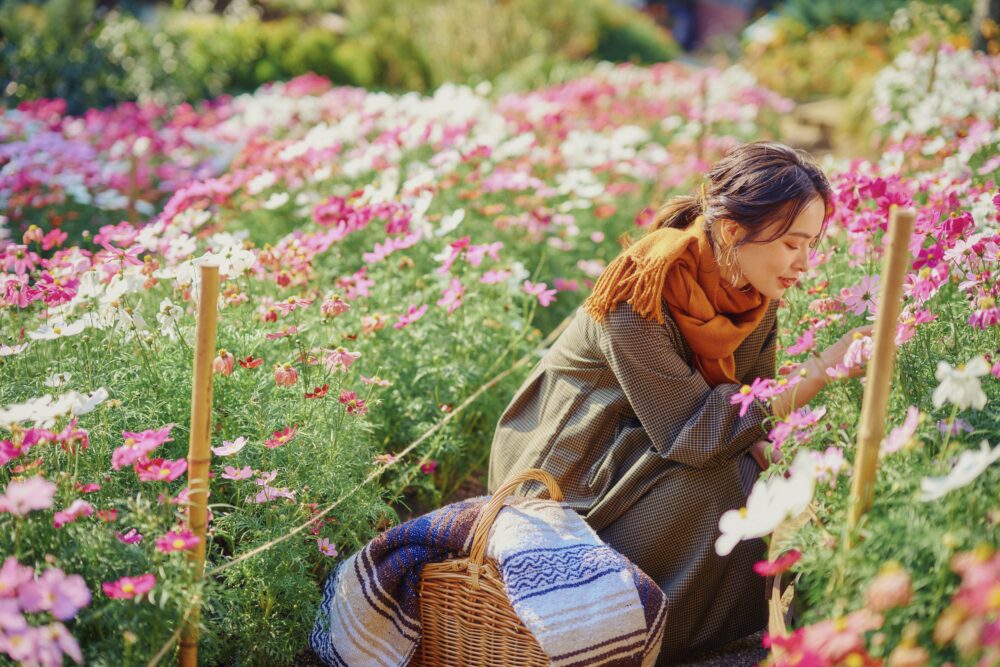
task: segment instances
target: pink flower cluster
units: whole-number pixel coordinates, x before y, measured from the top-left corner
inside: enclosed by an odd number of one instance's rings
[[[68,575],[59,568],[52,567],[39,574],[30,567],[21,564],[11,555],[6,558],[0,570],[0,654],[5,654],[11,659],[22,663],[49,666],[62,666],[65,655],[77,663],[83,663],[83,655],[77,642],[61,621],[69,621],[91,602],[91,593],[82,577],[76,574]],[[42,614],[49,614],[55,621],[39,626],[30,625],[24,614]]]

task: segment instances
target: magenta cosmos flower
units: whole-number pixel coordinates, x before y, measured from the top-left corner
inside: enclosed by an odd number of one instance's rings
[[[131,599],[142,595],[150,591],[156,585],[156,576],[150,573],[134,576],[136,577],[125,576],[113,582],[103,582],[102,587],[103,591],[107,597],[115,599]]]
[[[183,474],[187,468],[187,461],[183,459],[171,460],[160,458],[144,461],[140,461],[135,464],[135,469],[140,481],[164,481],[168,482],[173,481]]]
[[[192,549],[198,545],[200,538],[192,533],[189,529],[180,531],[169,531],[164,535],[156,540],[155,546],[159,551],[167,553]]]
[[[293,439],[297,432],[297,426],[293,425],[273,433],[272,437],[265,441],[265,446],[272,449],[286,444]]]
[[[173,440],[168,436],[174,424],[169,424],[159,429],[149,430],[138,432],[123,432],[124,444],[113,451],[112,458],[112,468],[119,471],[122,467],[130,465],[142,459],[162,444]]]

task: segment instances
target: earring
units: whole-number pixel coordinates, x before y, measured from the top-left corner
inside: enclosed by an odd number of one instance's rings
[[[738,251],[735,245],[730,245],[726,252],[726,261],[727,267],[733,275],[733,285],[743,282],[744,277],[739,267],[737,253]]]

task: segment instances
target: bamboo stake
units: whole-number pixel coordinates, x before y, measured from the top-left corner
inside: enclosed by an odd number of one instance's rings
[[[915,217],[913,210],[900,210],[894,206],[891,210],[888,231],[889,240],[883,262],[878,315],[874,325],[873,351],[867,370],[848,511],[848,529],[845,538],[850,549],[852,535],[862,515],[870,509],[873,500],[879,450],[885,434],[885,421],[895,356],[895,330],[901,307],[903,279],[908,268],[910,256],[908,248]]]
[[[210,437],[212,401],[213,359],[215,355],[219,280],[219,270],[217,266],[202,265],[200,272],[201,279],[192,390],[190,434],[188,461],[188,489],[189,495],[188,518],[189,530],[199,538],[198,545],[188,554],[194,565],[194,580],[199,581],[203,578],[206,546],[207,501],[209,464],[211,460]],[[197,663],[197,649],[200,615],[200,605],[195,605],[190,616],[183,624],[180,642],[180,667],[195,667]]]

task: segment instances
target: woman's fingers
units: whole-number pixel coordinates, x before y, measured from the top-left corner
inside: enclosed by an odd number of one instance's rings
[[[770,461],[767,455],[766,448],[770,443],[765,440],[761,440],[754,443],[750,448],[750,452],[758,465],[762,470],[766,470],[770,466]]]

